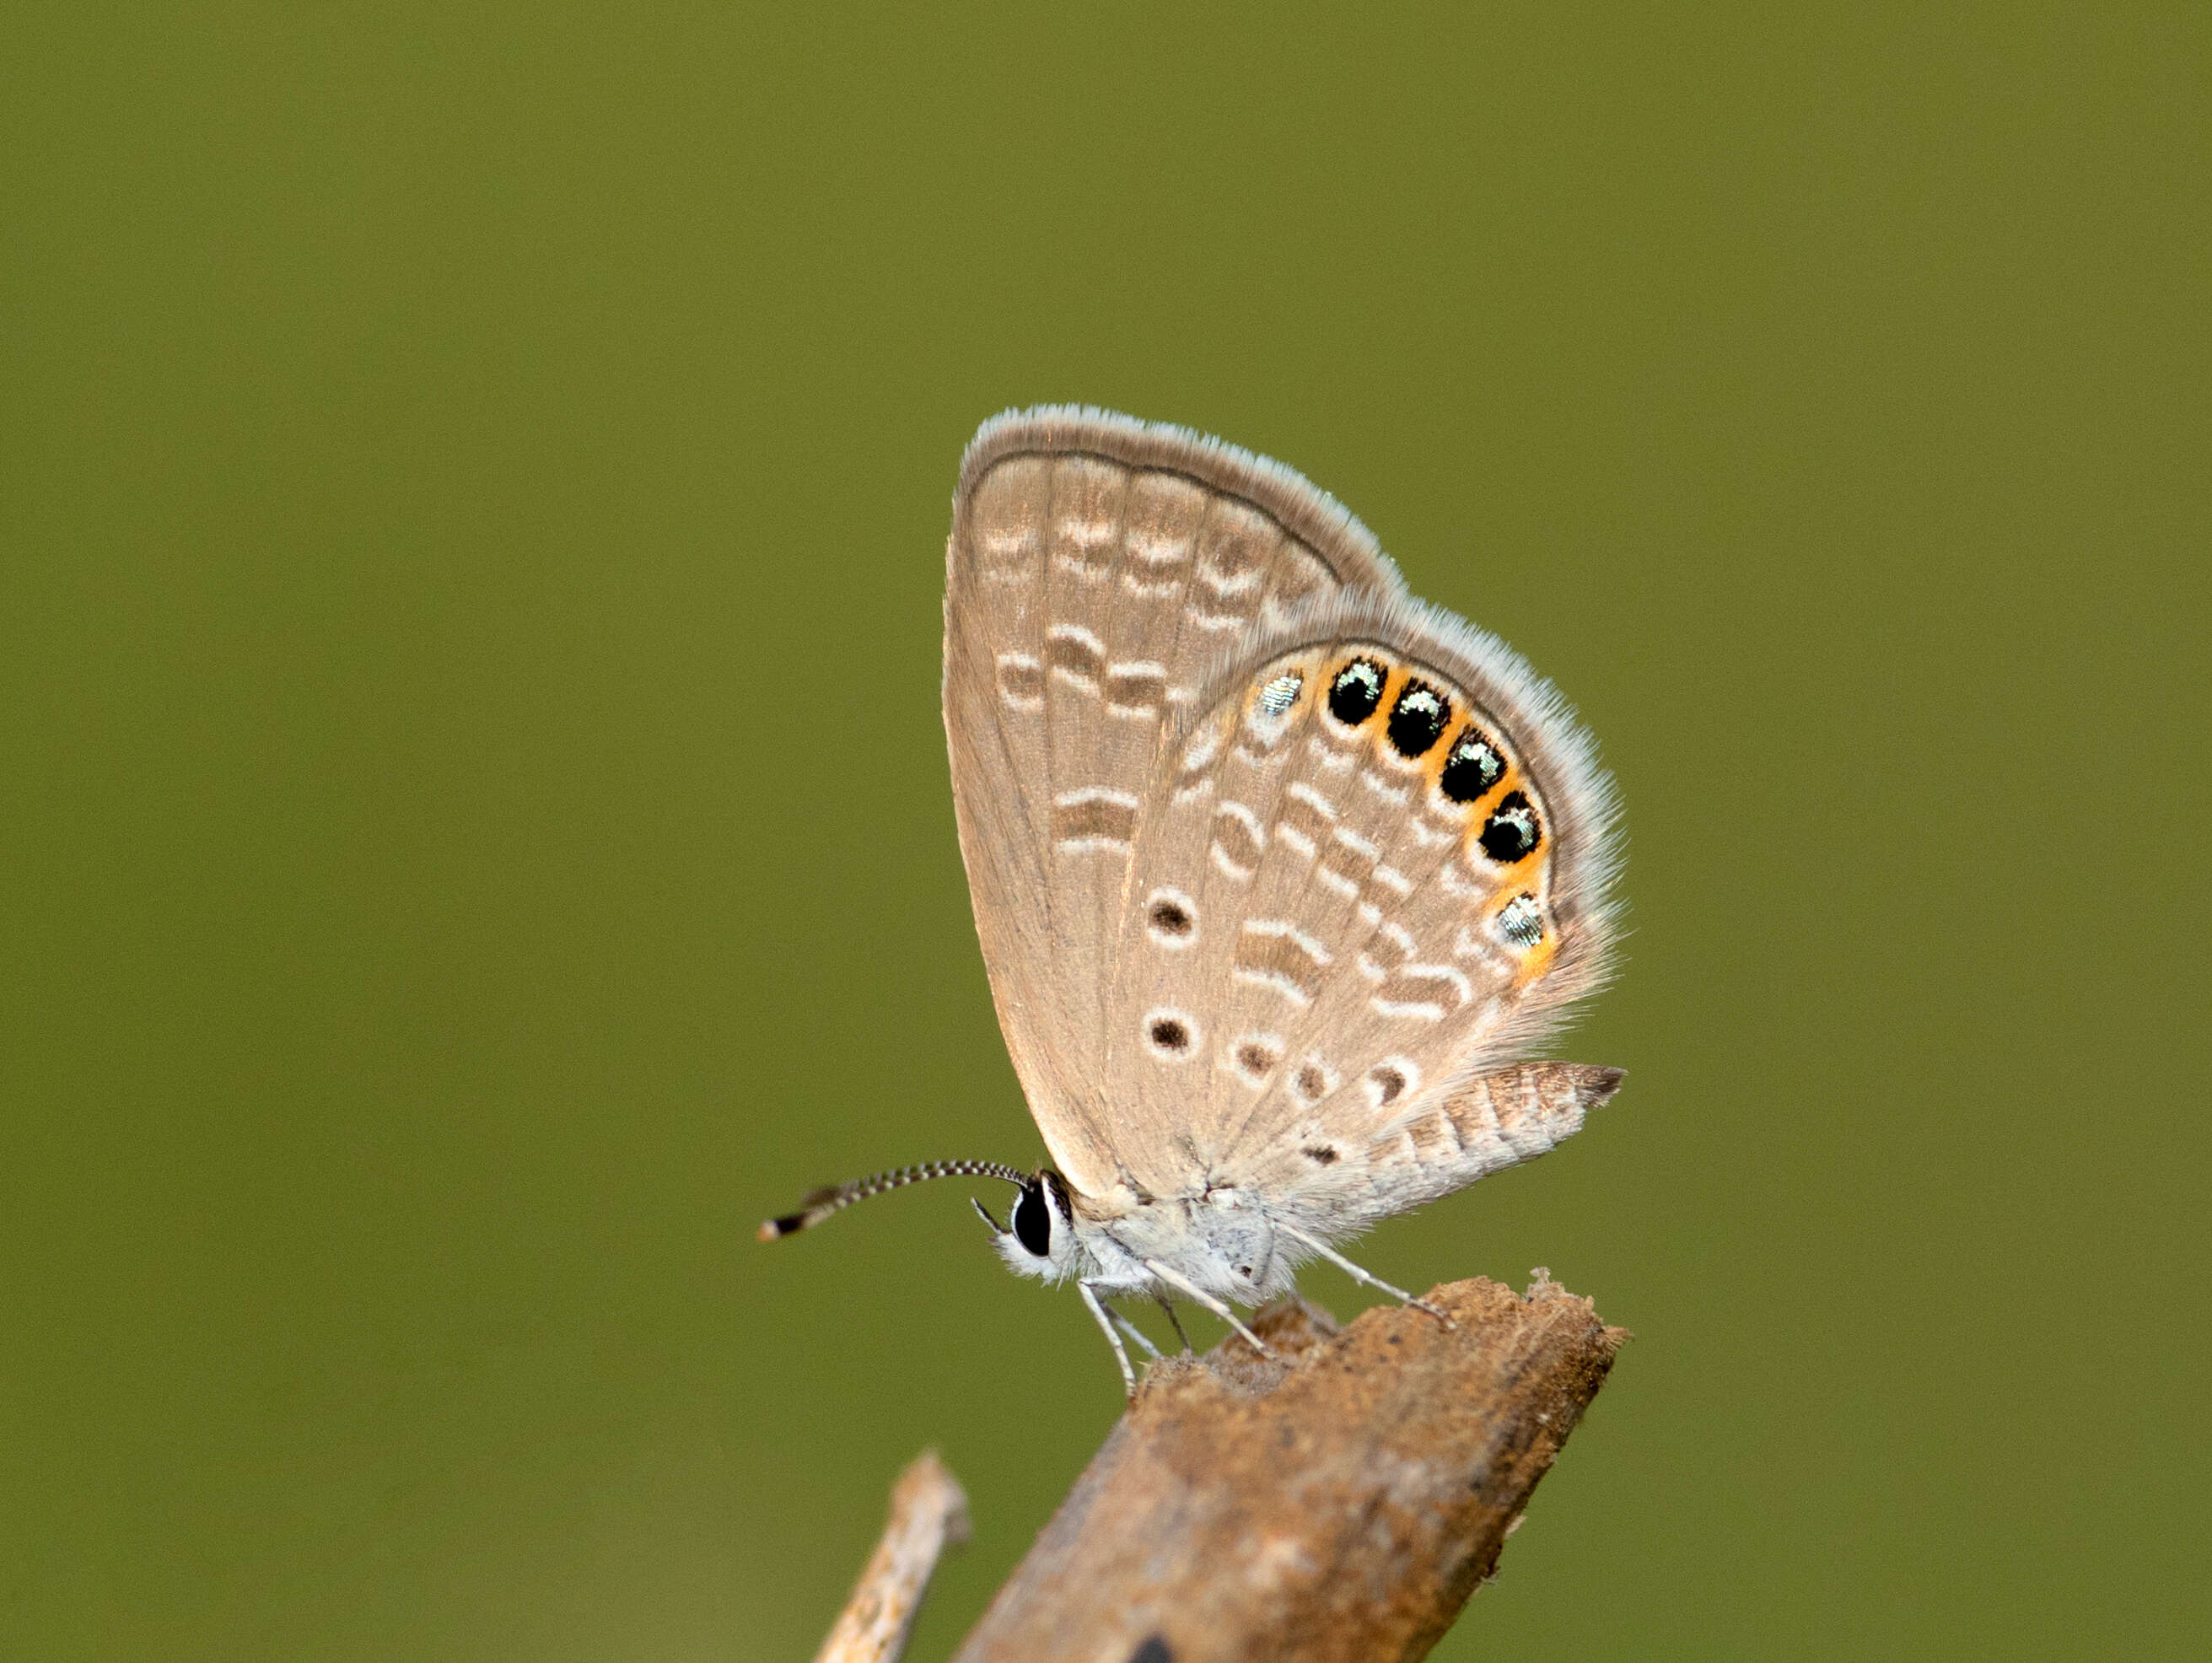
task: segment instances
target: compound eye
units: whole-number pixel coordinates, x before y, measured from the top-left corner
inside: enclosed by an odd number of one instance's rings
[[[1022,1187],[1012,1211],[1012,1229],[1022,1247],[1036,1257],[1048,1257],[1051,1226],[1049,1208],[1041,1184],[1034,1181]]]

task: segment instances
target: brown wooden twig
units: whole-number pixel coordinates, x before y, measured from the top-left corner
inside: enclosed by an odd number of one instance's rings
[[[1127,1411],[956,1656],[956,1663],[1036,1663],[1052,1658],[1096,1663],[1203,1663],[1235,1659],[1382,1663],[1424,1656],[1495,1567],[1505,1537],[1604,1378],[1625,1335],[1540,1271],[1526,1297],[1483,1278],[1443,1285],[1425,1296],[1455,1326],[1410,1308],[1372,1308],[1340,1332],[1325,1311],[1296,1302],[1269,1307],[1252,1324],[1277,1356],[1271,1363],[1233,1337],[1201,1358],[1155,1364]]]
[[[1454,1325],[1413,1309],[1376,1308],[1341,1331],[1326,1311],[1299,1301],[1278,1302],[1251,1322],[1274,1355],[1265,1360],[1233,1336],[1205,1356],[1153,1364],[1128,1410],[957,1654],[954,1663],[1204,1663],[1261,1657],[1286,1663],[1390,1663],[1424,1656],[1488,1575],[1540,1478],[1603,1381],[1625,1335],[1540,1271],[1525,1297],[1484,1278],[1443,1285],[1425,1296]],[[927,1465],[958,1502],[957,1486],[926,1455],[901,1481],[891,1525],[839,1629],[854,1624],[880,1573],[918,1599],[936,1544],[902,1583],[889,1575],[908,1490]],[[892,1663],[896,1648],[838,1651],[835,1635],[821,1658]]]
[[[816,1663],[895,1663],[902,1653],[939,1558],[947,1547],[966,1542],[970,1531],[967,1500],[960,1486],[933,1452],[925,1452],[903,1472],[893,1489],[889,1519],[883,1536],[817,1656]]]

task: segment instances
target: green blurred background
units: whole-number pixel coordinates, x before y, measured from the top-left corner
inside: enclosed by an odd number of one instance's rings
[[[1076,1299],[1006,1277],[953,1185],[909,1193],[773,1252],[750,1229],[812,1184],[927,1156],[1039,1156],[990,1011],[955,841],[937,706],[942,544],[959,450],[983,416],[1032,400],[1088,400],[1216,432],[1299,467],[1363,513],[1421,592],[1504,634],[1582,706],[1625,790],[1633,932],[1624,974],[1562,1050],[1632,1071],[1625,1095],[1560,1155],[1385,1228],[1362,1256],[1401,1283],[1551,1270],[1638,1337],[1443,1657],[1984,1658],[2201,1655],[2207,1630],[2206,1043],[2209,26],[2203,7],[1468,11],[889,9],[836,17],[546,5],[17,9],[0,53],[0,1654],[27,1659],[769,1660],[809,1656],[870,1546],[896,1469],[935,1443],[972,1493],[976,1539],[942,1578],[914,1655],[947,1654],[1117,1414],[1111,1363]],[[1342,1314],[1369,1302],[1324,1270],[1308,1285]]]

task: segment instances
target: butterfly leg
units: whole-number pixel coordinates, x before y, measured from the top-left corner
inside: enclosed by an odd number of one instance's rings
[[[1187,1279],[1157,1259],[1146,1259],[1141,1262],[1155,1277],[1179,1289],[1187,1296],[1217,1314],[1265,1357],[1273,1356],[1267,1346],[1241,1321],[1229,1306]]]
[[[1104,1333],[1112,1348],[1124,1382],[1126,1395],[1133,1399],[1136,1390],[1136,1379],[1121,1337],[1109,1320],[1107,1310],[1088,1282],[1078,1281],[1079,1290],[1085,1304]]]
[[[1110,1318],[1119,1330],[1154,1360],[1159,1360],[1163,1354],[1154,1343],[1129,1320],[1122,1313],[1109,1305],[1106,1308]]]
[[[1448,1330],[1457,1326],[1445,1313],[1424,1300],[1382,1280],[1332,1249],[1327,1244],[1279,1220],[1274,1226],[1278,1232],[1286,1235],[1331,1261],[1359,1284],[1371,1287],[1436,1317]]]
[[[1182,1345],[1184,1354],[1190,1354],[1194,1349],[1183,1329],[1170,1302],[1163,1296],[1154,1294],[1155,1301],[1165,1315]]]

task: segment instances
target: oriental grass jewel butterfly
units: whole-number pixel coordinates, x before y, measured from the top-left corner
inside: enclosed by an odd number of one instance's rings
[[[1042,407],[987,422],[963,458],[948,551],[943,701],[961,846],[999,1022],[1053,1165],[1031,1174],[993,1162],[937,1162],[825,1190],[760,1230],[772,1241],[881,1191],[939,1175],[989,1175],[1016,1187],[1007,1224],[975,1203],[1012,1269],[1077,1287],[1134,1389],[1120,1331],[1152,1348],[1109,1301],[1130,1296],[1205,1305],[1265,1350],[1234,1312],[1288,1290],[1300,1261],[1327,1257],[1361,1281],[1410,1301],[1340,1256],[1334,1243],[1553,1147],[1618,1087],[1617,1071],[1524,1059],[1607,974],[1617,854],[1613,793],[1589,737],[1555,690],[1498,639],[1413,597],[1369,531],[1336,501],[1281,465],[1187,431],[1079,407]]]

